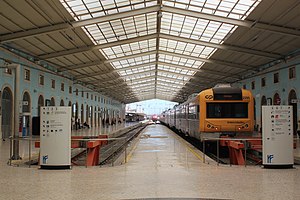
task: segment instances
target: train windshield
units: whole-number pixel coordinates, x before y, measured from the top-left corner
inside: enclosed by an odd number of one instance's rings
[[[207,103],[207,118],[248,118],[248,103]]]

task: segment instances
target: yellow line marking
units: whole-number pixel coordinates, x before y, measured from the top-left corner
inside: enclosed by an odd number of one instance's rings
[[[188,146],[186,145],[185,145],[190,152],[196,156],[199,160],[203,161],[203,157],[201,156]]]
[[[197,153],[190,147],[185,143],[186,142],[188,141],[186,141],[184,139],[179,136],[175,133],[172,134],[176,137],[177,137],[177,139],[181,144],[185,145],[188,150],[193,154],[200,160],[203,161],[204,160],[202,156]],[[185,142],[182,141],[183,139]]]
[[[137,146],[139,142],[138,140],[132,149],[126,157],[126,161],[125,159],[124,162],[125,164],[127,160],[127,164],[131,158],[133,153],[137,147]]]

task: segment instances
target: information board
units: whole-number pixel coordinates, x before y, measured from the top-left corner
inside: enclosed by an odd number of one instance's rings
[[[61,168],[65,169],[66,168],[70,169],[71,163],[71,107],[54,107],[41,107],[40,130],[41,130],[40,137],[40,165],[42,169],[56,169]]]
[[[263,147],[263,163],[264,167],[269,168],[285,168],[292,167],[294,162],[293,151],[293,111],[292,106],[262,106],[262,125]]]

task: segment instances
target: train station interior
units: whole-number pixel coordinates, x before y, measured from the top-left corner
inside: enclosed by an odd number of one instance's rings
[[[122,199],[126,200],[147,199],[151,200],[262,199],[300,199],[300,50],[300,1],[296,0],[85,0],[0,0],[0,199],[27,200],[38,199]],[[127,110],[129,105],[150,100],[162,100],[170,102],[154,113],[146,113],[146,109]],[[159,104],[151,104],[146,107],[158,108]]]

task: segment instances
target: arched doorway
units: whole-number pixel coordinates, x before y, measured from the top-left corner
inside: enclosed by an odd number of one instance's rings
[[[90,112],[89,110],[90,118],[91,118],[90,121],[90,125],[93,126],[94,126],[93,121],[94,123],[93,117],[94,119],[93,114],[93,106],[90,106]]]
[[[289,93],[288,99],[289,105],[291,105],[293,108],[293,132],[295,137],[297,134],[297,117],[298,119],[297,114],[297,102],[292,101],[295,100],[297,100],[297,95],[295,91],[295,90],[292,89]]]
[[[264,96],[262,96],[261,102],[261,106],[266,105],[267,105],[267,98]]]
[[[274,95],[273,101],[273,105],[280,105],[281,104],[281,100],[279,95],[280,94],[276,93]]]
[[[81,120],[80,124],[83,124],[84,122],[84,106],[82,103],[81,108]]]
[[[97,119],[97,109],[95,106],[94,111],[94,124],[96,128],[98,126]]]
[[[76,113],[75,115],[76,111],[76,104],[74,102],[72,105],[72,109],[71,107],[72,111],[72,118],[75,118]]]
[[[20,116],[22,120],[21,122],[22,130],[22,136],[29,136],[30,128],[31,110],[31,101],[30,96],[28,92],[26,92],[23,94],[22,105],[22,116]]]
[[[13,100],[12,91],[7,87],[3,90],[2,94],[2,98],[1,102],[2,112],[1,124],[2,134],[2,138],[3,140],[7,138],[11,135],[12,131],[12,122],[13,104]]]
[[[72,102],[70,100],[68,103],[68,106],[72,106]]]
[[[100,107],[98,107],[98,126],[101,127],[101,116]]]
[[[55,106],[55,100],[53,96],[50,101],[50,106]]]
[[[60,104],[60,106],[64,106],[64,101],[65,100],[61,99]]]
[[[86,114],[85,121],[88,125],[89,123],[89,107],[90,106],[86,105]]]
[[[38,116],[40,116],[40,111],[42,106],[44,106],[44,97],[41,95],[39,95],[38,102]]]
[[[40,135],[40,117],[41,107],[45,106],[44,105],[44,99],[43,95],[39,95],[38,100],[37,110],[38,110],[37,116],[33,116],[32,119],[32,124],[31,128],[32,132],[32,135]]]
[[[75,119],[78,119],[79,115],[78,106],[78,102],[76,102],[75,107]]]

